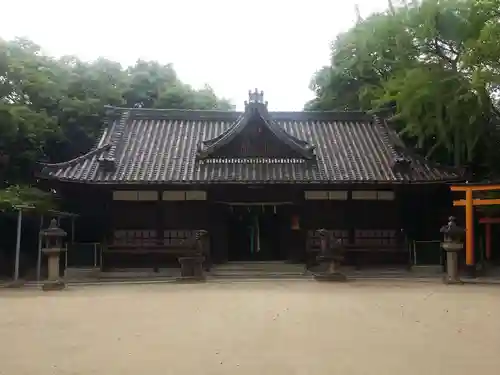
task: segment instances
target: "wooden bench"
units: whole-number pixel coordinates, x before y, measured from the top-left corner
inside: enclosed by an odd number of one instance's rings
[[[196,230],[166,230],[162,239],[158,239],[154,230],[118,230],[114,232],[113,242],[107,245],[103,246],[103,264],[108,265],[117,265],[122,263],[128,267],[153,267],[178,265],[177,261],[178,257],[196,255],[199,251],[196,239]]]
[[[409,265],[410,260],[408,250],[401,246],[395,245],[379,245],[374,244],[370,246],[348,245],[346,248],[345,259],[347,264],[353,265],[359,268],[365,265],[367,266],[384,265]]]
[[[168,254],[182,256],[193,254],[197,253],[198,251],[195,244],[192,245],[182,246],[154,245],[134,244],[111,244],[106,246],[103,250],[103,252],[108,253],[119,253],[136,254],[140,255],[145,254]]]
[[[396,264],[400,265],[409,263],[409,252],[402,245],[397,235],[397,231],[392,229],[386,230],[360,230],[356,229],[354,232],[354,243],[349,243],[348,230],[337,230],[333,229],[328,231],[329,235],[340,241],[345,250],[344,256],[345,256],[344,264],[360,267],[363,265],[382,265]],[[310,230],[308,233],[307,250],[308,254],[308,258],[312,263],[317,255],[321,251],[320,246],[319,236],[315,230]]]

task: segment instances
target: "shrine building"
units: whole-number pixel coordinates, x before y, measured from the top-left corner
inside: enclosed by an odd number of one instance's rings
[[[427,237],[428,233],[439,235],[439,229],[446,221],[451,203],[447,182],[463,180],[457,170],[433,164],[406,147],[396,133],[383,118],[361,112],[270,112],[262,91],[249,92],[244,111],[189,110],[127,108],[108,107],[102,134],[94,148],[84,155],[62,163],[44,164],[38,177],[65,197],[71,212],[79,213],[77,241],[99,242],[102,246],[102,267],[164,267],[175,264],[184,243],[192,239],[197,230],[207,230],[208,251],[213,264],[235,261],[282,261],[305,262],[318,250],[317,229],[325,228],[346,247],[346,262],[356,264],[405,264],[409,262],[408,239]]]

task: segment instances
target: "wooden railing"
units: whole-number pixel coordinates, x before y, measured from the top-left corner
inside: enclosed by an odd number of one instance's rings
[[[207,265],[209,264],[208,243],[207,236],[202,237],[200,243],[197,239],[198,230],[165,230],[161,236],[157,236],[157,231],[153,230],[129,230],[118,230],[114,232],[113,240],[108,244],[104,246],[102,251],[103,259],[103,267],[108,268],[147,268],[151,267],[156,268],[178,266],[178,258],[193,255],[198,255],[201,251],[205,256]]]
[[[186,255],[197,252],[196,230],[165,230],[163,234],[163,238],[158,238],[156,230],[116,230],[113,237],[113,241],[104,248],[102,252],[109,253],[148,254],[149,253],[162,253],[176,255]]]
[[[389,229],[385,229],[381,230],[377,229],[355,229],[353,242],[349,241],[349,231],[338,229],[327,229],[328,234],[338,240],[345,250],[345,263],[356,265],[366,264],[385,263],[410,264],[410,254],[397,230]],[[310,257],[320,252],[320,246],[319,235],[316,230],[309,230],[307,238],[307,251]]]

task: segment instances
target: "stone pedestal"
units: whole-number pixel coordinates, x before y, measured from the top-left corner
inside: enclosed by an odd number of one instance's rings
[[[25,283],[25,280],[19,279],[14,281],[13,281],[6,284],[5,287],[8,288],[20,288],[24,287]]]
[[[60,279],[59,271],[59,267],[60,255],[63,249],[55,248],[46,248],[41,250],[45,253],[48,259],[48,277],[41,288],[45,291],[56,290],[61,290],[65,288],[65,285],[64,281]]]
[[[327,263],[326,271],[321,273],[315,273],[314,278],[318,281],[347,281],[346,275],[342,273],[338,270],[338,264],[337,266],[338,261],[333,257],[326,257],[320,255],[317,259],[320,264]]]
[[[340,242],[328,234],[328,233],[324,228],[317,231],[320,237],[320,243],[321,253],[316,258],[320,271],[312,272],[316,281],[334,281],[339,282],[347,281],[347,277],[338,270],[339,265],[343,258],[343,250]]]
[[[464,283],[460,280],[458,266],[458,261],[459,253],[463,248],[463,244],[454,242],[443,242],[442,246],[445,251],[446,255],[446,274],[443,280],[445,284],[461,284]]]
[[[448,224],[441,228],[440,232],[444,234],[444,239],[441,245],[446,254],[446,275],[443,281],[447,284],[461,284],[462,282],[459,277],[458,262],[459,253],[463,248],[463,243],[461,240],[464,234],[465,230],[457,225],[455,217],[451,216],[450,215]]]
[[[206,257],[202,256],[190,256],[188,257],[180,257],[179,262],[181,266],[181,274],[180,281],[205,281],[205,276],[203,268],[203,263]]]

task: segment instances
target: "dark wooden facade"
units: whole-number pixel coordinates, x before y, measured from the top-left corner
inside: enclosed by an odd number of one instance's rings
[[[268,112],[261,93],[252,93],[244,112],[182,111],[110,108],[108,125],[95,149],[79,158],[64,163],[45,165],[40,176],[64,195],[72,211],[81,213],[81,240],[104,242],[103,266],[112,267],[165,267],[176,264],[176,257],[193,250],[189,247],[197,230],[207,230],[206,255],[215,263],[239,260],[287,260],[306,263],[319,249],[318,229],[325,228],[348,248],[346,262],[353,264],[404,264],[410,261],[405,240],[438,229],[449,202],[444,181],[460,179],[456,171],[429,164],[403,147],[394,132],[381,120],[365,114],[288,112]],[[433,212],[425,212],[420,200],[428,200]]]
[[[126,192],[154,192],[159,198],[155,201],[135,201],[113,200],[113,192],[120,187],[107,188],[64,185],[62,189],[73,209],[83,214],[77,223],[77,242],[100,242],[104,244],[103,264],[104,268],[163,268],[177,265],[178,253],[172,250],[193,238],[197,230],[208,230],[208,247],[211,262],[285,260],[299,262],[306,262],[315,256],[319,248],[319,239],[316,233],[317,229],[326,228],[347,248],[346,263],[353,265],[404,265],[410,261],[407,244],[407,239],[429,239],[428,232],[437,239],[439,224],[447,217],[449,206],[446,187],[442,185],[424,187],[388,186],[384,188],[372,185],[361,187],[365,190],[327,190],[326,185],[312,190],[307,186],[289,184],[280,186],[206,186],[206,190],[193,190],[206,192],[206,200],[189,200],[175,201],[162,199],[165,192],[182,192],[186,194],[189,190],[156,189],[151,191],[151,186],[139,186]],[[394,192],[394,200],[380,200],[356,199],[356,192]],[[256,252],[248,231],[257,216],[259,220],[261,248],[260,252]],[[334,199],[306,199],[306,192],[329,192]],[[426,206],[432,207],[432,213],[415,210],[412,201],[426,201]],[[444,194],[435,196],[440,189]]]

